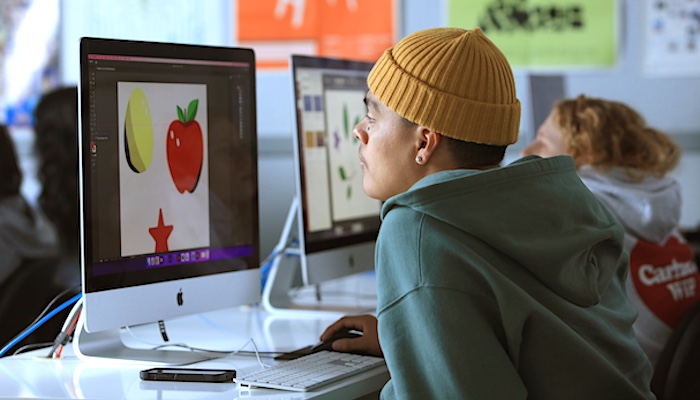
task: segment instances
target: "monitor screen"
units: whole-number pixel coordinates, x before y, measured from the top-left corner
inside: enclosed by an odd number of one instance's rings
[[[151,322],[254,302],[260,297],[255,80],[254,53],[248,49],[82,38],[81,43],[80,119],[82,272],[84,328],[92,332]]]
[[[353,128],[366,114],[366,107],[363,100],[368,90],[366,80],[372,64],[368,62],[294,55],[291,60],[295,101],[296,130],[295,139],[295,163],[297,167],[297,196],[299,203],[298,220],[303,280],[305,284],[313,284],[374,268],[374,246],[380,223],[379,214],[382,203],[366,195],[362,187],[362,174],[358,157],[359,143],[353,134]]]

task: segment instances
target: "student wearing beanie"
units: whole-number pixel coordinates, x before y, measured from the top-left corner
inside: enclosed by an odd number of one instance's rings
[[[368,76],[367,115],[353,130],[360,143],[359,160],[363,173],[363,188],[370,196],[384,201],[376,254],[378,295],[377,316],[347,316],[334,323],[320,336],[323,341],[342,330],[362,330],[362,338],[337,340],[332,344],[335,351],[354,351],[385,356],[391,378],[380,393],[383,399],[654,399],[650,391],[651,365],[636,341],[631,326],[637,314],[624,293],[628,259],[623,250],[624,229],[581,182],[571,156],[547,158],[528,156],[506,166],[500,166],[507,146],[517,141],[520,112],[512,71],[503,54],[478,29],[436,28],[412,33],[382,55]]]

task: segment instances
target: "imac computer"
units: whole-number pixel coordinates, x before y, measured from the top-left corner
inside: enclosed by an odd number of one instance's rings
[[[368,62],[320,57],[293,55],[291,61],[296,126],[293,135],[296,184],[296,192],[281,244],[286,242],[286,236],[296,237],[298,244],[300,277],[295,279],[304,285],[315,285],[352,274],[373,270],[375,243],[379,227],[381,202],[366,195],[362,186],[362,173],[358,156],[359,143],[353,134],[353,128],[367,114],[364,99],[367,92],[367,76],[373,64]],[[295,270],[278,266],[266,283],[264,303],[270,309],[297,308],[295,304],[287,299],[283,289],[294,284],[295,276],[280,276]]]
[[[198,352],[139,349],[125,346],[120,337],[120,328],[257,302],[260,296],[255,63],[253,50],[246,49],[89,38],[82,38],[80,45],[80,151],[82,307],[74,348],[79,357],[100,357],[171,364],[191,362],[193,357],[208,358]]]

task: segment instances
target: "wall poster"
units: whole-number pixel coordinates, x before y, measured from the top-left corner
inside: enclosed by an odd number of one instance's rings
[[[374,61],[379,58],[383,51],[395,43],[396,35],[396,9],[395,0],[253,0],[237,2],[237,41],[240,46],[253,48],[256,53],[257,67],[261,69],[287,69],[290,54],[314,55],[330,57]]]
[[[568,68],[613,67],[616,61],[617,41],[617,8],[615,0],[448,0],[448,25],[470,29],[479,26],[484,32],[504,53],[513,67],[556,68],[564,67]]]
[[[643,64],[643,68],[646,73],[651,75],[682,76],[700,76],[700,0],[644,0],[644,7],[646,14],[644,29],[646,43]]]

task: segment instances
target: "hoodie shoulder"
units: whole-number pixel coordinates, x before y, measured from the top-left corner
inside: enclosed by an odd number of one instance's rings
[[[597,304],[600,296],[623,263],[622,254],[623,228],[586,187],[578,176],[573,160],[569,155],[549,158],[526,157],[504,167],[482,171],[444,171],[424,178],[407,191],[388,200],[381,209],[384,216],[396,207],[406,207],[427,216],[437,224],[446,224],[452,232],[461,232],[462,237],[477,241],[495,253],[516,261],[520,268],[525,268],[553,291],[577,304],[584,305]]]
[[[497,187],[509,187],[513,184],[517,185],[529,179],[535,179],[542,175],[558,176],[570,179],[574,177],[575,181],[581,183],[576,174],[576,169],[573,159],[569,156],[559,156],[545,159],[537,156],[526,156],[506,166],[485,170],[448,170],[432,174],[418,181],[406,192],[397,195],[387,200],[382,207],[382,217],[393,207],[397,205],[408,205],[417,203],[434,201],[468,192],[473,193],[475,198],[483,194],[491,196],[490,190],[498,190]]]

